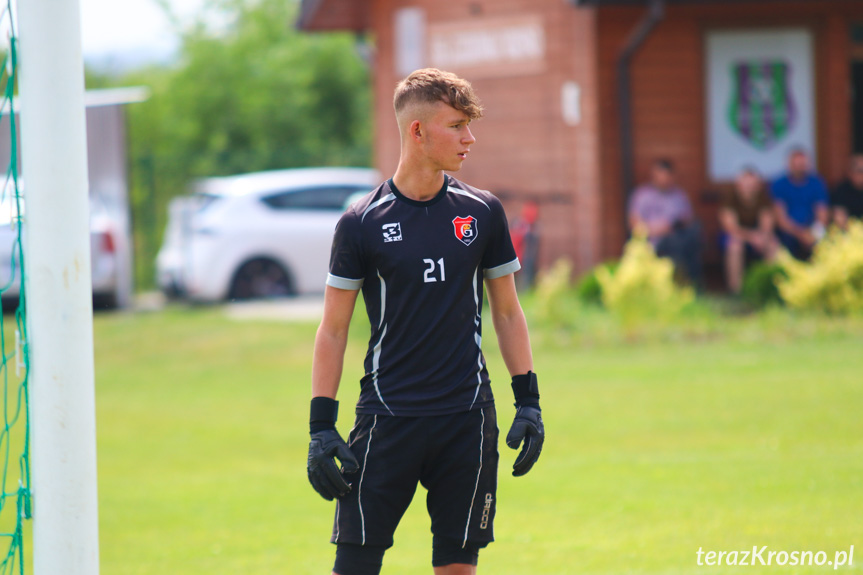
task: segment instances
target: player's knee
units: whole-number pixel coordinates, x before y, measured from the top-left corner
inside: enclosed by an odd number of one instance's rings
[[[466,564],[476,566],[478,563],[478,558],[479,550],[487,545],[487,542],[479,543],[468,541],[467,544],[450,538],[434,536],[433,541],[433,552],[432,563],[434,567],[441,567],[453,564]]]
[[[337,547],[335,564],[333,570],[337,575],[379,575],[382,565],[383,558],[386,550],[385,546],[376,546],[339,543]]]

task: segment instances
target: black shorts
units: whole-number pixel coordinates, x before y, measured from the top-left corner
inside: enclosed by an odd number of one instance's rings
[[[479,548],[493,541],[493,522],[495,511],[498,459],[498,431],[494,406],[472,411],[440,416],[410,417],[359,414],[347,441],[360,464],[359,472],[345,475],[353,490],[337,502],[332,542],[391,547],[396,527],[410,504],[419,482],[428,490],[427,501],[434,536],[451,539],[463,547],[469,544]]]

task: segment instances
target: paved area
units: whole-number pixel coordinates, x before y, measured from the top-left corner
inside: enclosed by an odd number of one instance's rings
[[[323,294],[318,295],[255,301],[215,304],[218,308],[222,309],[228,318],[241,321],[250,320],[264,320],[288,322],[292,321],[315,322],[319,321],[323,312]],[[158,292],[146,292],[135,295],[130,311],[139,312],[156,312],[162,310],[168,303],[163,295]],[[171,305],[188,305],[180,302]]]
[[[225,304],[224,309],[227,316],[232,319],[239,320],[302,321],[319,321],[323,312],[323,295],[319,296],[307,296],[265,301],[259,301]]]

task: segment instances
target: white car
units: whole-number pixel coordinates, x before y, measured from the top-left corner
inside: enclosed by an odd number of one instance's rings
[[[167,294],[202,301],[241,300],[323,292],[325,284],[334,229],[341,215],[352,200],[370,191],[380,183],[377,171],[365,168],[302,168],[204,179],[196,182],[191,195],[173,199],[169,207],[169,215],[163,243],[157,258],[157,275],[160,288]]]
[[[94,308],[115,308],[121,303],[120,290],[121,286],[119,254],[121,245],[124,240],[118,233],[118,227],[104,204],[96,198],[90,197],[91,260],[91,273]],[[4,306],[13,306],[19,297],[21,270],[19,254],[17,211],[11,189],[0,197],[0,285],[3,289],[2,298]],[[20,209],[24,212],[24,201],[22,197]],[[26,246],[24,246],[25,264],[27,255]],[[20,238],[24,241],[23,229]]]

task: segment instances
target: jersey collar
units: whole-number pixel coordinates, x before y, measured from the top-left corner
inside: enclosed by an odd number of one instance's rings
[[[422,201],[415,200],[407,197],[396,187],[392,178],[389,179],[387,183],[394,195],[400,200],[410,205],[418,207],[428,207],[440,201],[446,195],[450,182],[450,177],[446,174],[444,174],[444,182],[439,192],[432,198],[428,200]]]

